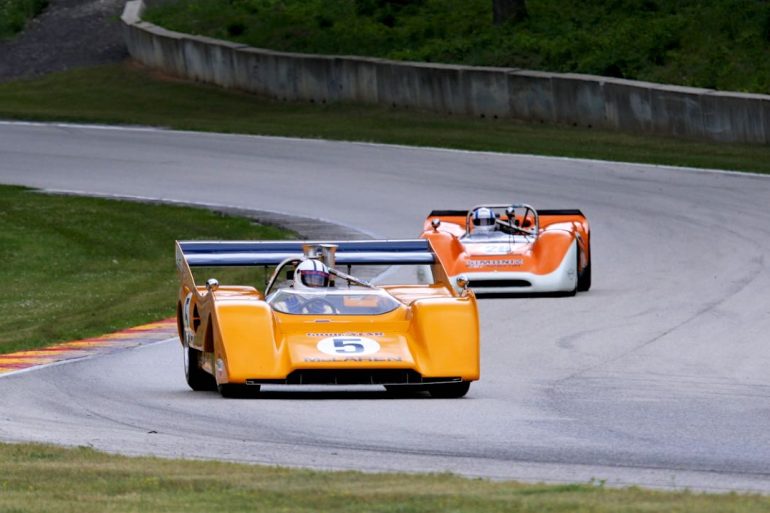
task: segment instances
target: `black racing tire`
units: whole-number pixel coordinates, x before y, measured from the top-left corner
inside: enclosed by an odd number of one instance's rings
[[[463,381],[459,382],[431,385],[430,384],[427,388],[432,398],[460,398],[466,395],[469,390],[471,382],[467,381]]]
[[[591,263],[591,255],[590,238],[587,246],[588,258],[588,262],[586,266],[583,270],[579,275],[578,284],[578,291],[583,292],[588,291],[591,287],[592,282]]]
[[[592,276],[591,275],[591,263],[590,260],[584,269],[579,275],[578,284],[578,291],[583,292],[588,291],[591,287]]]
[[[256,385],[234,384],[228,383],[226,384],[219,384],[217,388],[222,397],[233,399],[243,399],[254,398],[259,395],[260,385]]]
[[[216,390],[216,385],[215,378],[203,370],[200,366],[200,359],[203,353],[186,345],[182,347],[185,354],[184,367],[186,380],[191,389],[195,391],[209,391]]]

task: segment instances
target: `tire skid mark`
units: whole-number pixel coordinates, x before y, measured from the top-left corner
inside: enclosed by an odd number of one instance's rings
[[[175,318],[171,318],[99,336],[63,343],[39,349],[0,355],[0,376],[8,375],[19,371],[66,361],[80,359],[91,356],[160,341],[174,336],[177,331]]]

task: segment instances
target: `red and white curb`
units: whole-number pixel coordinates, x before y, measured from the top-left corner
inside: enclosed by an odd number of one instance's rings
[[[76,341],[62,343],[40,349],[6,354],[0,354],[0,376],[58,363],[85,358],[100,354],[166,340],[177,336],[176,320],[173,318],[131,328],[108,334]]]

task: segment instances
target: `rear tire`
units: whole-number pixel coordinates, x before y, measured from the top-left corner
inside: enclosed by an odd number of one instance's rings
[[[216,387],[223,398],[240,399],[253,398],[259,396],[260,385],[231,384],[221,384]]]
[[[466,395],[469,389],[471,383],[468,381],[459,382],[442,384],[432,385],[428,386],[428,390],[432,398],[460,398]]]
[[[203,353],[186,345],[183,346],[184,356],[184,364],[186,381],[192,390],[197,391],[209,391],[216,390],[216,383],[214,377],[203,370],[200,366],[200,359]]]

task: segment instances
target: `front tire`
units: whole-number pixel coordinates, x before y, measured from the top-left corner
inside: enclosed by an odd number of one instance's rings
[[[186,380],[191,389],[195,391],[211,391],[216,389],[216,383],[213,376],[205,372],[200,366],[200,359],[203,353],[186,345],[183,346],[184,356],[184,367]]]
[[[578,286],[578,291],[583,292],[588,291],[591,287],[592,280],[591,267],[591,257],[590,238],[586,247],[587,255],[587,262],[586,266],[583,270],[579,275]]]
[[[591,276],[591,265],[590,261],[579,275],[578,286],[578,291],[583,292],[590,290],[592,277]]]
[[[432,385],[428,386],[428,390],[432,398],[460,398],[466,395],[469,390],[470,385],[470,381],[459,382],[442,384]]]

